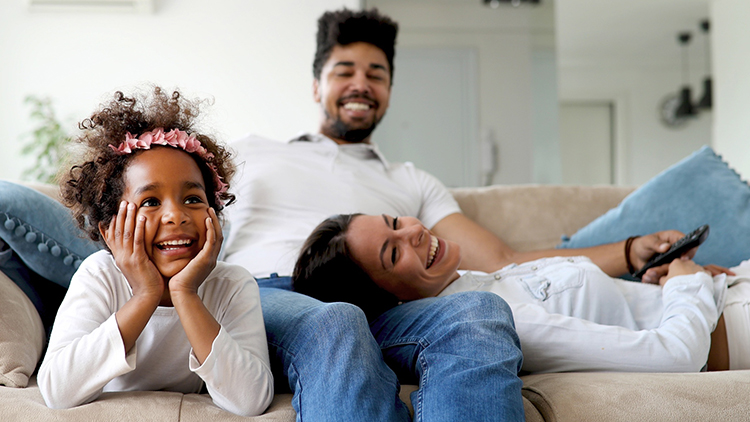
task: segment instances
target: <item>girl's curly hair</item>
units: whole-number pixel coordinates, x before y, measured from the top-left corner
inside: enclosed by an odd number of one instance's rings
[[[109,145],[118,146],[124,141],[128,132],[135,136],[159,128],[165,131],[176,129],[192,134],[213,157],[210,161],[223,181],[228,184],[235,171],[230,152],[207,135],[196,132],[195,125],[202,101],[185,99],[178,91],[168,94],[157,86],[149,93],[137,93],[130,98],[117,90],[112,100],[103,105],[90,117],[79,123],[79,128],[84,132],[74,140],[84,146],[83,157],[59,178],[63,203],[71,209],[78,225],[94,241],[102,241],[98,227],[101,222],[106,227],[116,214],[125,188],[123,176],[128,163],[143,150],[137,150],[130,154],[118,155]],[[205,160],[196,153],[190,153],[202,173],[209,205],[219,214],[224,206],[217,202],[217,190],[213,171]],[[218,198],[228,205],[235,201],[235,196],[224,191]]]

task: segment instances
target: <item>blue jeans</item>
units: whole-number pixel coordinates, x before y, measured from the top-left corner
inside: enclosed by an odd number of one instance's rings
[[[263,312],[277,391],[292,391],[298,421],[360,420],[365,421],[409,421],[410,417],[404,403],[398,397],[399,381],[420,386],[411,396],[415,421],[520,421],[525,419],[521,392],[522,383],[517,375],[522,366],[522,355],[509,306],[495,294],[484,292],[465,292],[442,298],[425,299],[406,303],[388,311],[368,325],[363,312],[355,306],[342,303],[324,303],[288,290],[288,277],[259,280]]]
[[[25,292],[37,309],[48,331],[73,274],[84,258],[100,249],[100,245],[86,238],[84,233],[77,227],[68,209],[58,202],[31,188],[5,181],[0,181],[0,270],[11,279]]]

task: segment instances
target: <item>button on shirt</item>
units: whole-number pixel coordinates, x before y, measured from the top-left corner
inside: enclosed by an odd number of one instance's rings
[[[302,244],[314,228],[323,220],[336,214],[359,213],[417,217],[430,228],[446,216],[460,211],[459,206],[444,186],[433,176],[416,168],[410,163],[389,163],[373,144],[355,144],[339,145],[325,136],[307,134],[284,143],[252,136],[233,142],[230,146],[237,154],[238,172],[229,190],[237,196],[237,202],[226,209],[230,227],[226,243],[226,261],[244,266],[256,277],[264,277],[274,272],[284,275],[290,275]]]

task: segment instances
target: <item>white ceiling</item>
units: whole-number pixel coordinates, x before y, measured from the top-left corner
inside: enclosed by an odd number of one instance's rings
[[[694,65],[702,64],[706,55],[706,34],[700,29],[700,22],[708,17],[710,0],[555,0],[555,7],[558,61],[561,66],[587,65],[593,62],[605,62],[613,66],[630,65],[637,61],[641,68],[673,66],[680,61],[682,52],[677,39],[677,33],[690,30],[694,35],[688,47],[689,62]]]
[[[683,31],[693,31],[693,38],[688,47],[688,56],[691,67],[705,68],[706,44],[707,38],[699,26],[702,20],[708,18],[709,0],[541,0],[542,6],[520,6],[525,8],[547,9],[554,7],[558,62],[560,66],[601,65],[614,67],[631,66],[636,62],[641,69],[657,67],[662,68],[680,66],[682,51],[676,35]],[[482,0],[399,0],[400,2],[438,4],[465,5],[475,7],[482,4]],[[374,6],[394,0],[362,0],[364,6]],[[508,5],[502,5],[495,13],[513,9]]]

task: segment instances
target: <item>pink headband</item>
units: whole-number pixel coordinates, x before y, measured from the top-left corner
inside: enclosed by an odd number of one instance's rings
[[[189,135],[185,132],[178,129],[173,129],[165,133],[163,128],[158,128],[151,131],[145,132],[140,135],[136,138],[130,132],[126,133],[126,139],[117,147],[111,144],[108,146],[114,150],[117,155],[123,155],[132,153],[135,149],[150,149],[152,144],[157,145],[170,146],[176,148],[182,149],[188,153],[196,153],[205,161],[209,168],[213,171],[216,188],[216,201],[219,205],[223,205],[220,195],[227,191],[228,185],[224,183],[219,175],[216,167],[211,161],[215,156],[206,150],[196,138],[194,135]]]

